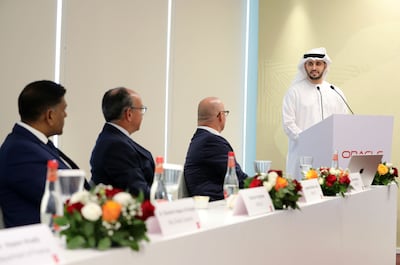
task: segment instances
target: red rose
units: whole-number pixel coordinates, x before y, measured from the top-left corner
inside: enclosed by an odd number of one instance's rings
[[[341,176],[339,179],[339,183],[348,185],[350,184],[350,180],[348,176],[349,175],[343,175],[345,176]]]
[[[108,199],[110,199],[116,194],[123,191],[122,189],[114,188],[110,189],[105,189],[105,194]]]
[[[325,180],[326,180],[326,186],[330,187],[331,186],[335,183],[337,179],[335,175],[328,175]]]
[[[82,208],[83,208],[84,205],[82,203],[78,202],[73,204],[69,204],[69,203],[68,201],[67,207],[66,209],[69,214],[71,214],[75,211],[78,211],[80,213]]]
[[[249,185],[249,188],[258,187],[263,185],[262,181],[260,180],[256,177],[255,176]]]
[[[295,185],[295,190],[298,192],[302,190],[302,187],[300,182],[295,179],[294,178],[293,182]]]
[[[144,221],[148,218],[152,216],[154,216],[154,212],[155,208],[151,203],[149,200],[145,200],[141,205],[142,210],[142,214],[141,216],[137,216],[137,218]]]
[[[396,167],[393,167],[393,171],[394,169],[393,173],[394,177],[398,177],[398,171]]]

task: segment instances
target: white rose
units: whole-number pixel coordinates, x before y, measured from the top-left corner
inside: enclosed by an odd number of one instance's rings
[[[82,191],[80,191],[73,194],[70,199],[70,204],[78,203],[79,202],[83,204],[86,204],[88,202],[90,193],[88,191],[84,190]]]
[[[386,165],[388,168],[392,168],[393,166],[393,164],[391,163],[386,163]]]
[[[97,221],[102,215],[102,211],[101,207],[97,204],[92,202],[88,202],[81,210],[81,212],[84,218],[91,221]]]
[[[270,172],[268,175],[268,182],[272,183],[270,184],[274,186],[276,184],[276,180],[278,176],[279,175],[275,172]]]
[[[340,170],[335,168],[330,168],[329,172],[331,175],[335,175],[336,176],[340,174]]]
[[[318,178],[319,183],[321,186],[324,182],[324,179],[320,177],[321,178]]]
[[[268,192],[271,190],[274,185],[272,185],[272,183],[268,181],[269,182],[263,182],[264,187],[265,187]]]
[[[124,206],[127,206],[131,201],[132,203],[132,197],[130,193],[124,192],[119,192],[113,196],[113,200]]]

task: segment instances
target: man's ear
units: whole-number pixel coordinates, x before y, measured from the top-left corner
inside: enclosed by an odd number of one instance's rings
[[[54,110],[50,108],[46,110],[45,113],[45,120],[49,125],[53,125],[54,123]]]
[[[130,120],[132,119],[133,115],[132,111],[128,108],[124,111],[124,116],[125,120],[131,121]]]

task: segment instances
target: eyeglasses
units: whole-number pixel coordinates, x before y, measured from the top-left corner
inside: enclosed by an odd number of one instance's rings
[[[222,112],[224,114],[224,116],[228,116],[230,112],[229,110],[223,110],[225,111],[220,111],[217,116],[218,118],[221,114]]]
[[[134,110],[136,110],[134,109],[140,110],[141,114],[143,114],[147,111],[147,107],[145,106],[139,107],[135,107],[131,106],[130,108]]]

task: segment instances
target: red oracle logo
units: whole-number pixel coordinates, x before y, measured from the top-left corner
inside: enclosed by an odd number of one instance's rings
[[[347,159],[354,155],[371,155],[378,154],[376,155],[382,154],[383,156],[384,151],[382,150],[375,151],[369,150],[345,150],[341,152],[341,157],[345,159]]]

